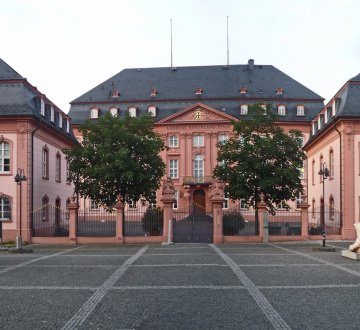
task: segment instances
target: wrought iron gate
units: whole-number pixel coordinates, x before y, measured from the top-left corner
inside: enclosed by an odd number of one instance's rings
[[[188,208],[184,209],[174,210],[174,220],[173,224],[174,236],[174,243],[212,243],[213,239],[213,222],[212,215],[206,214],[204,211],[193,205]]]

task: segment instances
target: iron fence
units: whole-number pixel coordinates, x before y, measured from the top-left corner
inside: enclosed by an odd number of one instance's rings
[[[77,237],[114,237],[116,234],[116,210],[109,212],[101,208],[97,209],[88,209],[78,210],[77,233]]]
[[[123,232],[124,236],[130,236],[134,237],[139,236],[161,236],[163,233],[163,210],[159,208],[153,207],[146,205],[137,205],[131,209],[128,204],[124,212],[124,217]]]
[[[273,214],[269,214],[269,235],[292,236],[296,236],[301,235],[301,210],[286,209],[284,210],[276,210]]]
[[[341,212],[335,209],[331,209],[328,205],[325,206],[324,215],[325,231],[326,235],[341,235]],[[310,235],[323,235],[323,228],[322,213],[319,207],[314,210],[309,210],[308,233]]]
[[[223,211],[223,234],[226,236],[256,236],[257,234],[255,218],[255,210],[251,209],[247,209],[236,207],[235,208],[225,209]]]
[[[32,212],[32,233],[34,237],[69,237],[69,212],[55,206],[56,205],[48,204]]]

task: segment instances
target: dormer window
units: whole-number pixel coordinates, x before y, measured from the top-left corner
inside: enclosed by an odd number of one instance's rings
[[[117,90],[113,90],[111,95],[112,95],[113,98],[120,97],[120,92]]]
[[[154,88],[153,87],[150,91],[150,96],[157,96],[158,93],[156,89]]]
[[[117,117],[118,115],[118,108],[114,107],[110,108],[110,113],[113,117]]]
[[[277,95],[281,95],[284,94],[284,89],[281,87],[277,87],[275,91]]]
[[[304,110],[304,106],[302,105],[297,105],[297,109],[296,107],[297,112],[297,116],[303,116],[305,115]]]
[[[136,117],[137,115],[137,108],[135,107],[130,107],[129,110],[129,116],[132,117]]]
[[[239,91],[241,95],[242,94],[246,94],[247,92],[247,88],[245,87],[241,87]]]
[[[154,117],[156,117],[156,106],[149,106],[148,109],[148,115]]]
[[[40,109],[42,117],[43,116],[45,116],[45,103],[44,99],[41,99],[40,103],[41,102],[40,106],[41,104],[41,109]]]
[[[333,100],[332,105],[332,116],[335,116],[336,114],[336,105],[335,100]]]
[[[247,104],[243,104],[241,105],[240,106],[240,115],[247,115],[248,113],[248,106]]]
[[[70,129],[70,125],[69,118],[66,118],[66,132],[69,133]]]
[[[197,89],[196,87],[195,94],[198,95],[202,95],[203,93],[203,89],[199,87]]]
[[[90,115],[91,119],[96,119],[98,118],[99,110],[98,108],[92,108],[91,111]]]
[[[51,106],[50,111],[50,118],[51,122],[54,122],[54,110],[53,106]]]
[[[278,108],[278,115],[283,116],[287,115],[286,114],[286,110],[285,105],[279,105]]]
[[[62,117],[61,113],[58,113],[58,127],[61,128],[62,128]]]

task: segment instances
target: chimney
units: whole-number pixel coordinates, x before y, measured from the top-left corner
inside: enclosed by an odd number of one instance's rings
[[[253,70],[254,68],[254,59],[249,59],[248,62],[248,68],[249,70]]]

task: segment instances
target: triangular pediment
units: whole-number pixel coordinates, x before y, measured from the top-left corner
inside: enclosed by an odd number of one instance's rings
[[[237,119],[225,113],[219,111],[201,103],[197,103],[189,107],[167,117],[163,119],[158,122],[160,124],[168,124],[175,123],[173,124],[186,123],[193,123],[224,122],[228,123],[232,120],[236,120]]]

